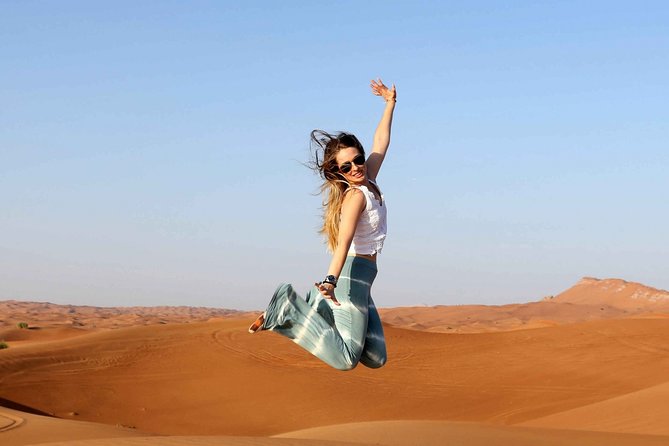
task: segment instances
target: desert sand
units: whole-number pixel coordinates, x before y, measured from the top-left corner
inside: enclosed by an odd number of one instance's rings
[[[268,332],[250,335],[246,332],[253,313],[204,309],[103,309],[12,301],[0,302],[0,338],[10,347],[0,352],[0,444],[8,446],[35,444],[70,445],[315,445],[373,444],[388,445],[669,445],[669,341],[669,292],[617,279],[599,280],[587,277],[565,292],[536,302],[506,306],[407,307],[382,310],[390,362],[378,371],[361,366],[350,372],[334,371],[284,338]],[[16,328],[18,322],[27,322],[29,329]]]

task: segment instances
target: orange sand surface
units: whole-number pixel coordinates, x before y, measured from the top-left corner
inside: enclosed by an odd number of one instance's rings
[[[137,430],[89,422],[73,421],[36,415],[14,410],[4,407],[0,407],[0,440],[2,445],[25,445],[58,440],[107,438],[116,439],[141,435]]]
[[[669,324],[661,289],[645,294],[626,291],[629,302],[614,293],[643,285],[586,279],[567,292],[586,294],[579,302],[561,302],[561,294],[542,302],[583,308],[572,321],[561,310],[551,313],[546,305],[525,304],[526,323],[506,321],[501,330],[486,311],[508,312],[500,306],[477,313],[470,306],[457,331],[418,330],[414,322],[427,327],[441,324],[450,307],[439,307],[423,316],[413,308],[388,310],[413,325],[409,329],[385,324],[389,361],[382,369],[371,370],[361,366],[350,372],[335,371],[284,338],[271,333],[248,334],[249,314],[209,315],[202,309],[200,321],[182,321],[182,311],[130,316],[124,308],[95,322],[96,309],[90,306],[85,324],[72,324],[73,317],[82,322],[76,306],[61,313],[58,306],[45,303],[43,318],[33,305],[31,314],[18,301],[10,301],[13,314],[1,313],[0,337],[10,346],[0,352],[0,445],[9,446],[46,443],[76,445],[301,445],[305,444],[456,445],[669,445]],[[587,310],[611,304],[612,309],[599,317],[584,316]],[[549,321],[539,328],[526,328],[531,320]],[[26,320],[32,329],[16,329],[16,321]],[[608,287],[609,293],[597,294],[602,286]],[[588,301],[588,292],[598,295]]]
[[[604,445],[619,446],[666,445],[668,438],[663,436],[619,434],[592,432],[579,432],[567,430],[538,429],[498,426],[475,423],[428,421],[384,421],[328,426],[283,434],[278,437],[300,438],[318,440],[337,438],[345,441],[392,446],[415,445],[438,446],[448,445],[469,446],[509,445],[520,446],[556,446],[560,445],[599,446]]]
[[[669,410],[664,409],[669,403],[669,382],[606,400],[522,423],[523,426],[547,427],[567,425],[572,429],[611,432],[622,432],[665,435],[669,435]]]

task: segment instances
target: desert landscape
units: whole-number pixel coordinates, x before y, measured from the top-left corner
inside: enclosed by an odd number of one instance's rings
[[[436,445],[669,445],[669,292],[618,279],[584,278],[562,293],[525,304],[382,308],[389,360],[385,367],[373,371],[361,366],[350,372],[335,371],[284,338],[270,333],[248,334],[246,329],[256,313],[222,309],[179,307],[100,308],[5,300],[0,305],[0,417],[0,443],[4,446],[35,445]]]

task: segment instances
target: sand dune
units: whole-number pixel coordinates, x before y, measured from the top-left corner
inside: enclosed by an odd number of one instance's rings
[[[369,422],[333,425],[285,433],[273,437],[231,436],[147,436],[130,429],[110,426],[102,424],[56,419],[28,414],[0,407],[0,426],[8,419],[19,422],[12,430],[0,428],[4,446],[40,445],[45,446],[218,446],[341,446],[364,445],[399,446],[418,444],[425,446],[440,446],[446,444],[473,446],[502,445],[527,446],[544,445],[597,446],[605,444],[611,446],[645,446],[666,445],[669,437],[658,435],[625,434],[590,432],[524,427],[513,427],[474,423],[434,421],[391,421]]]
[[[636,285],[587,280],[568,293],[545,301],[517,306],[458,308],[388,309],[385,318],[415,325],[409,330],[385,324],[390,362],[382,369],[372,371],[361,366],[347,373],[332,370],[285,338],[266,332],[252,336],[246,332],[252,314],[237,319],[235,312],[216,319],[206,310],[149,310],[133,315],[127,311],[37,304],[4,303],[12,314],[0,313],[0,334],[11,347],[0,352],[0,407],[0,443],[5,446],[45,443],[105,445],[113,444],[236,445],[418,444],[581,445],[601,444],[620,445],[669,444],[668,407],[669,316],[658,309],[659,291],[643,294]],[[636,301],[634,310],[611,298],[605,311],[597,308],[609,293],[586,299],[575,292],[591,286],[617,294],[627,289],[625,299]],[[453,320],[460,317],[459,332],[431,332],[435,327]],[[16,321],[29,315],[30,330],[16,328]],[[195,313],[200,320],[183,321]]]
[[[535,302],[494,306],[475,305],[381,308],[380,312],[385,323],[398,327],[430,332],[463,333],[493,332],[546,327],[570,323],[631,317],[665,317],[669,312],[669,292],[640,284],[617,279],[604,279],[584,278],[572,287],[556,296],[551,296]],[[228,309],[197,307],[126,307],[116,308],[51,304],[46,302],[23,302],[15,301],[0,301],[0,340],[17,340],[16,336],[24,336],[23,340],[40,339],[39,328],[65,327],[92,330],[115,329],[130,326],[193,322],[202,322],[214,319],[231,318],[253,318],[257,312],[242,312]],[[33,333],[13,331],[19,322],[29,323]],[[80,330],[69,330],[71,335],[81,334]]]
[[[615,319],[643,316],[666,316],[669,312],[669,292],[640,284],[617,279],[606,279],[584,278],[572,287],[556,296],[549,296],[537,302],[496,306],[468,305],[425,307],[400,307],[380,310],[384,322],[399,327],[433,332],[462,333],[492,332],[544,327],[585,321]]]
[[[385,309],[380,309],[381,318],[387,323],[399,327],[423,331],[449,333],[474,333],[519,330],[547,327],[564,324],[597,320],[629,317],[633,315],[626,311],[609,305],[578,304],[544,301],[521,304],[513,304],[497,306],[472,305],[425,307],[404,307]]]
[[[3,446],[17,446],[33,444],[48,441],[91,439],[100,438],[115,439],[142,435],[135,430],[95,423],[66,420],[30,414],[25,412],[18,411],[4,407],[0,407],[0,441]]]
[[[13,347],[21,346],[37,342],[56,341],[82,335],[90,334],[91,330],[86,330],[69,326],[55,326],[48,329],[36,328],[27,329],[11,328],[0,329],[0,339],[8,343]]]
[[[261,437],[206,436],[173,436],[169,437],[150,437],[116,438],[51,442],[34,444],[29,446],[359,446],[361,443],[306,439],[284,439]],[[647,443],[652,445],[657,443]]]
[[[666,341],[669,337],[669,319],[629,320],[593,322],[513,332],[451,335],[404,330],[387,326],[390,363],[378,371],[361,367],[347,374],[332,370],[285,339],[267,332],[252,336],[245,332],[248,320],[227,320],[216,322],[132,327],[2,351],[0,382],[5,398],[65,418],[132,426],[146,432],[173,435],[268,435],[330,424],[399,419],[472,421],[505,424],[518,423],[606,400],[666,382],[667,366]],[[258,397],[262,400],[262,410],[257,409]]]
[[[509,445],[520,446],[534,446],[538,445],[551,446],[565,445],[576,446],[662,446],[667,444],[667,437],[647,435],[619,434],[495,426],[470,423],[427,421],[385,421],[337,425],[287,433],[273,437],[196,436],[146,437],[114,437],[99,439],[75,440],[38,443],[42,446],[232,446],[348,446],[358,445],[402,446],[419,444],[425,446],[460,445],[465,446]]]
[[[2,330],[16,328],[18,323],[27,323],[32,330],[57,327],[71,327],[89,330],[100,329],[112,329],[130,326],[175,323],[186,323],[211,320],[215,318],[238,317],[251,317],[254,313],[218,308],[177,306],[133,307],[106,307],[62,305],[45,302],[27,302],[12,300],[0,301],[0,339],[2,339]]]
[[[402,446],[418,444],[425,446],[459,445],[466,446],[511,445],[518,446],[556,446],[560,445],[581,446],[622,446],[667,445],[668,438],[663,436],[641,435],[627,435],[547,429],[540,429],[485,425],[476,423],[428,421],[384,421],[380,422],[356,423],[344,425],[327,426],[283,434],[278,436],[282,438],[299,438],[317,440],[336,438],[347,441],[388,446]]]
[[[519,424],[523,426],[546,427],[560,426],[564,428],[594,431],[635,433],[653,434],[669,436],[669,381],[660,385],[616,397],[597,403],[592,404],[529,421]]]
[[[589,304],[607,303],[618,308],[627,310],[636,313],[643,313],[657,311],[669,312],[669,292],[646,286],[642,284],[616,279],[607,279],[603,280],[590,277],[581,279],[577,284],[554,298],[555,301],[564,303]]]
[[[68,420],[45,416],[37,415],[0,406],[0,437],[3,446],[49,445],[54,446],[171,446],[252,446],[351,446],[359,443],[322,440],[286,438],[282,439],[263,437],[203,436],[174,436],[170,437],[149,435],[130,428],[87,422]]]

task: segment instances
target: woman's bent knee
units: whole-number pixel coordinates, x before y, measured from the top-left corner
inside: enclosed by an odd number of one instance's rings
[[[384,355],[380,355],[374,358],[366,357],[361,358],[360,362],[364,365],[369,368],[373,368],[374,369],[379,368],[385,365],[387,361],[387,357],[384,353]]]

